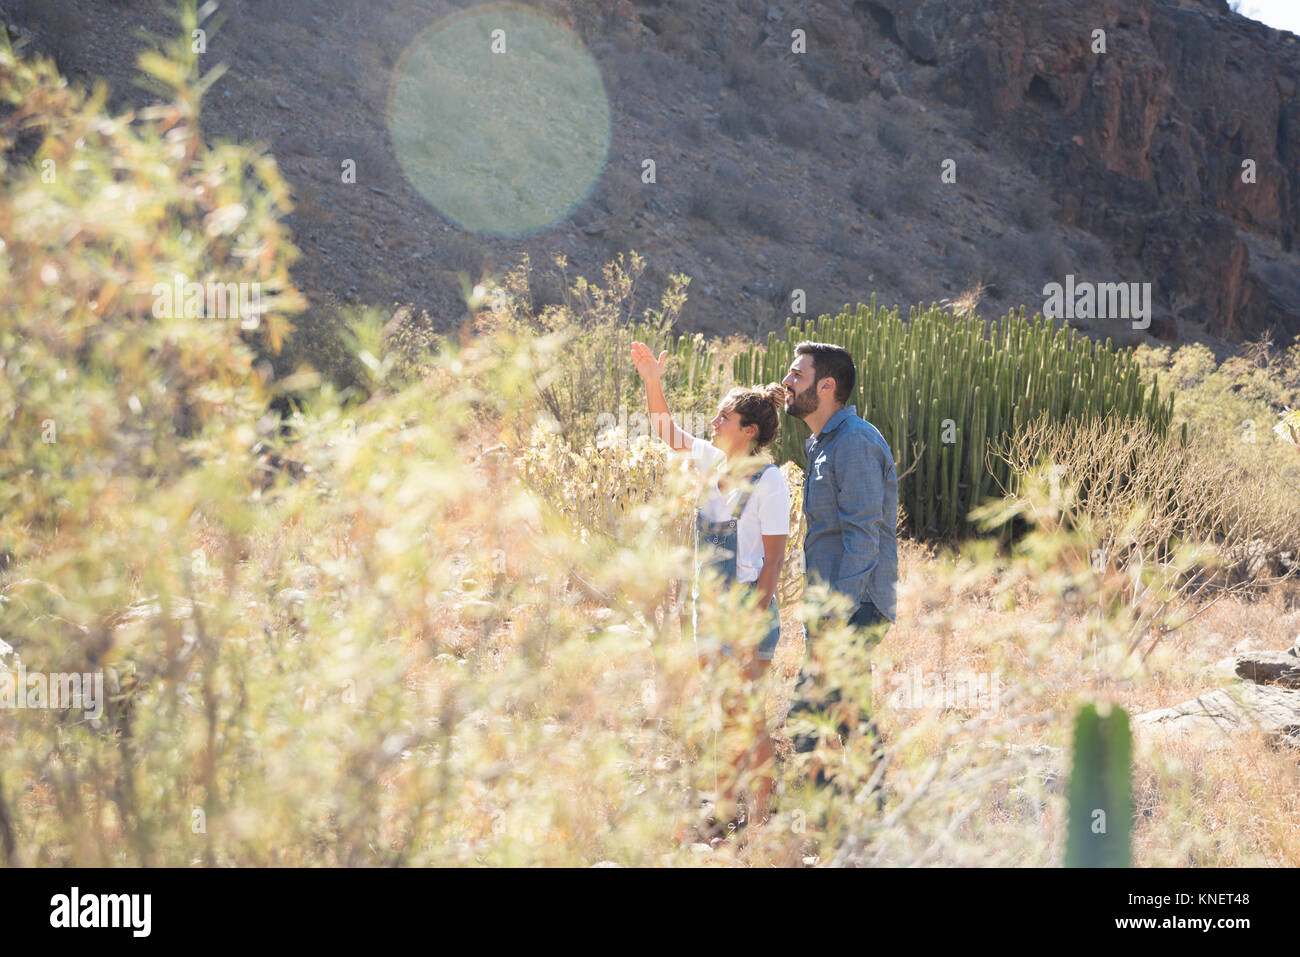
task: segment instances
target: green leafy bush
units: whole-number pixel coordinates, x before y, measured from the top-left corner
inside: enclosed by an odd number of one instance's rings
[[[141,57],[142,69],[170,98],[135,115],[107,115],[105,88],[88,93],[67,85],[48,61],[22,59],[0,36],[0,150],[5,186],[0,203],[0,417],[6,424],[0,439],[0,543],[28,565],[31,580],[21,597],[10,592],[10,611],[20,604],[32,615],[16,634],[58,658],[86,645],[106,651],[110,615],[136,586],[175,585],[163,566],[178,544],[185,513],[217,490],[227,505],[242,491],[236,477],[249,467],[270,394],[260,356],[276,352],[305,302],[289,281],[288,268],[297,254],[279,217],[288,209],[288,192],[272,157],[232,143],[205,145],[197,120],[201,99],[220,71],[201,77],[187,38]],[[186,38],[198,21],[192,6],[181,16]],[[22,157],[22,143],[36,143],[30,158]],[[87,574],[100,584],[84,589]]]

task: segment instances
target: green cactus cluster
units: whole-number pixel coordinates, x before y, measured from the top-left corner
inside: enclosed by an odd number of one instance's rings
[[[847,347],[857,364],[858,381],[850,403],[880,430],[894,452],[901,502],[913,537],[955,538],[972,530],[967,512],[1009,482],[1009,465],[987,453],[990,440],[998,440],[1044,412],[1054,420],[1114,415],[1147,419],[1164,435],[1173,414],[1173,396],[1161,397],[1157,384],[1147,384],[1129,349],[1117,349],[1109,338],[1101,344],[1039,315],[1026,319],[1024,307],[992,323],[971,315],[957,316],[932,304],[927,310],[913,306],[906,321],[897,308],[881,309],[873,302],[833,316],[788,321],[784,334],[771,332],[766,342],[734,356],[733,376],[740,385],[781,381],[794,357],[794,346],[803,339],[830,342]],[[778,463],[791,460],[803,467],[807,427],[787,419],[773,451]],[[689,353],[689,342],[677,345]]]

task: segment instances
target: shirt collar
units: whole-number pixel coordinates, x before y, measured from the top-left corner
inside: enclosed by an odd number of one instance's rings
[[[820,440],[836,430],[845,421],[850,417],[856,417],[856,407],[853,405],[847,405],[831,416],[816,437]]]

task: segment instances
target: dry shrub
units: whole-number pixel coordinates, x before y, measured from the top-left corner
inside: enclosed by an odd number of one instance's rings
[[[652,502],[667,494],[671,464],[666,444],[647,435],[629,437],[620,429],[610,430],[599,445],[590,442],[578,448],[571,447],[554,431],[539,423],[520,450],[517,461],[521,477],[572,523],[576,529],[591,534],[601,534],[617,540],[629,535],[637,506]],[[675,524],[671,541],[688,545],[690,530],[685,516]],[[679,502],[684,513],[690,504],[684,496]]]
[[[1138,581],[1144,565],[1169,565],[1178,549],[1191,546],[1199,555],[1179,574],[1173,590],[1162,599],[1162,615],[1204,607],[1203,599],[1214,599],[1235,591],[1257,590],[1295,576],[1300,570],[1300,506],[1285,476],[1278,475],[1264,456],[1240,454],[1205,436],[1194,436],[1185,447],[1178,436],[1160,437],[1145,423],[1137,420],[1099,419],[1054,424],[1040,418],[1003,442],[996,452],[1010,464],[1014,476],[1023,477],[1045,466],[1065,509],[1095,532],[1098,545],[1093,561],[1098,570],[1130,574]]]
[[[554,261],[563,278],[563,302],[535,311],[530,290],[531,261],[526,253],[499,285],[483,295],[493,305],[478,312],[475,329],[482,334],[500,330],[515,334],[548,336],[556,343],[549,364],[530,369],[531,383],[543,400],[539,414],[548,418],[571,446],[580,447],[604,431],[603,422],[619,419],[644,406],[643,387],[629,356],[632,341],[644,341],[654,350],[673,348],[676,354],[665,375],[663,389],[675,413],[700,412],[716,402],[731,384],[731,359],[735,346],[720,349],[697,334],[693,338],[673,336],[672,328],[685,303],[689,277],[673,273],[656,306],[647,306],[636,314],[637,281],[645,270],[645,259],[634,251],[626,259],[622,253],[603,268],[604,286],[580,276],[569,282],[566,258],[560,253]]]

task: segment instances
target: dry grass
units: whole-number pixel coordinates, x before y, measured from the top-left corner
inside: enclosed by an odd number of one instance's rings
[[[901,542],[898,620],[875,651],[876,680],[875,709],[886,741],[896,740],[923,722],[921,714],[890,705],[890,680],[916,667],[928,675],[992,674],[1001,668],[1003,685],[1031,678],[1041,683],[1044,707],[1065,713],[1081,689],[1094,688],[1098,696],[1120,703],[1132,715],[1178,703],[1231,683],[1214,665],[1231,654],[1249,649],[1284,650],[1300,637],[1300,610],[1278,593],[1224,598],[1159,646],[1131,682],[1101,685],[1090,647],[1061,648],[1037,663],[1014,646],[1007,655],[994,654],[986,636],[1045,624],[1047,604],[1035,596],[1013,609],[998,608],[995,595],[976,586],[961,596],[963,629],[939,631],[925,624],[926,610],[935,600],[930,583],[943,578],[944,559],[918,543]],[[1136,731],[1134,779],[1135,806],[1140,811],[1134,834],[1134,864],[1140,866],[1295,866],[1300,863],[1300,835],[1292,825],[1300,808],[1300,763],[1295,752],[1266,745],[1260,735],[1247,733],[1207,750],[1203,741],[1148,736]],[[1008,734],[1011,746],[1069,748],[1063,729],[1029,725]],[[976,814],[1007,822],[1016,818],[1006,800],[1014,785],[992,793]],[[1038,823],[1057,832],[1063,827],[1061,806],[1044,807]],[[793,663],[798,642],[783,635],[782,651]],[[1068,773],[1063,750],[1049,762],[1058,773]],[[973,718],[975,709],[949,711],[951,719]],[[930,730],[922,747],[931,747],[938,739],[938,728]]]

